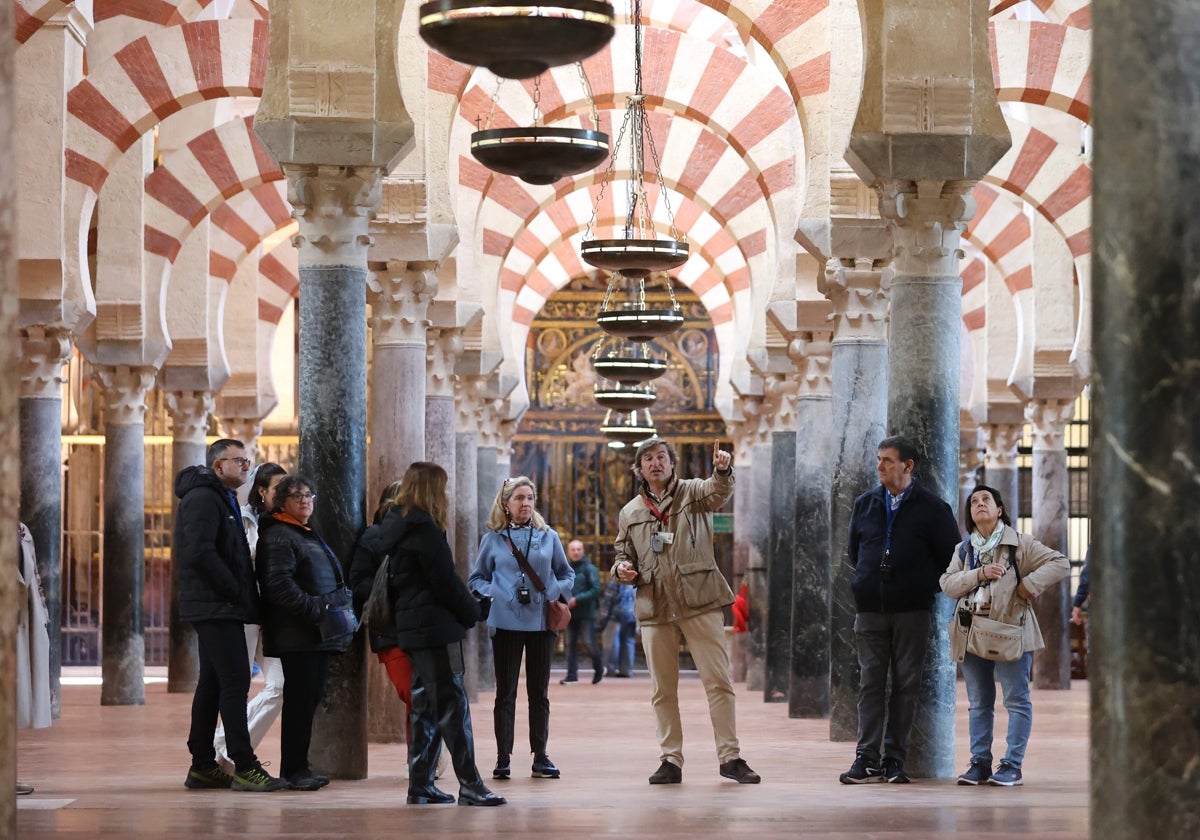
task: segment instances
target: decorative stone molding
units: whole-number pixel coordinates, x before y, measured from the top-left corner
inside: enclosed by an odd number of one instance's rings
[[[455,361],[463,349],[462,330],[453,328],[429,329],[427,335],[427,384],[426,397],[453,398],[455,393]]]
[[[516,432],[516,422],[509,418],[506,400],[497,399],[483,401],[478,412],[479,422],[479,446],[499,449],[503,462],[507,464],[511,448],[511,442]]]
[[[301,252],[300,265],[364,265],[371,240],[367,227],[381,201],[381,171],[374,167],[358,167],[284,164],[283,169],[287,177],[289,201],[294,208],[292,216],[299,222],[299,232],[291,241]]]
[[[752,453],[755,446],[769,443],[769,428],[762,404],[764,398],[754,395],[739,397],[738,405],[742,419],[729,423],[731,437],[734,445],[735,461],[745,464],[753,462]]]
[[[1063,450],[1065,446],[1064,435],[1067,424],[1074,418],[1075,399],[1062,399],[1032,400],[1025,406],[1026,418],[1032,425],[1034,450]]]
[[[438,291],[436,263],[432,261],[389,261],[384,269],[369,272],[367,283],[368,300],[372,313],[370,321],[373,343],[377,346],[425,346],[427,329],[430,323],[427,317],[430,302]]]
[[[881,343],[886,342],[891,283],[895,272],[889,263],[867,257],[850,259],[829,259],[826,264],[822,291],[833,305],[834,343],[851,341]]]
[[[454,386],[457,418],[456,427],[459,432],[478,433],[481,423],[481,416],[486,395],[487,377],[476,375],[459,375]]]
[[[796,399],[831,399],[832,395],[831,357],[832,351],[832,333],[804,333],[789,343],[788,355],[798,370],[796,378],[797,386]]]
[[[975,183],[971,181],[916,181],[890,180],[880,184],[880,210],[882,217],[893,223],[895,239],[895,261],[898,274],[908,277],[958,277],[959,261],[964,257],[960,247],[962,234],[968,221],[974,216],[975,204],[970,191]]]
[[[261,418],[245,417],[226,417],[219,420],[223,436],[241,441],[252,460],[257,460],[258,439],[261,435],[263,427]]]
[[[94,365],[91,377],[100,385],[104,395],[105,425],[144,425],[146,410],[146,395],[155,382],[158,372],[157,368],[149,366],[107,365]]]
[[[176,442],[204,443],[207,433],[209,416],[215,412],[215,398],[210,391],[168,391],[165,395],[166,407],[171,418],[173,435]]]
[[[799,386],[796,376],[776,373],[763,375],[763,388],[762,411],[767,432],[796,432],[796,398]]]
[[[20,354],[21,398],[46,399],[62,399],[62,386],[65,381],[62,369],[73,353],[73,345],[70,331],[63,327],[36,325],[20,329],[19,350]]]
[[[985,470],[992,469],[1017,469],[1018,446],[1023,434],[1023,426],[1018,424],[984,424],[980,426],[983,433],[985,450],[984,461]]]
[[[425,224],[428,220],[427,188],[424,177],[398,177],[390,176],[383,179],[381,205],[375,221],[390,224],[403,224],[416,225]]]

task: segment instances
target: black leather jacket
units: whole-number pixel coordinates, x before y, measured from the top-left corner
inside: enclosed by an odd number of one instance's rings
[[[261,518],[256,564],[263,601],[263,648],[266,655],[277,656],[281,653],[309,651],[340,651],[339,644],[322,642],[318,624],[329,594],[345,585],[340,563],[313,529],[267,515]]]

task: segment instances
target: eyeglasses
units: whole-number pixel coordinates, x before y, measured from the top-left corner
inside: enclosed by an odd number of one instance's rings
[[[242,469],[250,469],[254,464],[253,460],[240,456],[234,457],[226,457],[214,459],[218,461],[233,461]]]
[[[314,501],[318,496],[314,493],[295,493],[289,494],[288,498],[295,501],[306,502]]]

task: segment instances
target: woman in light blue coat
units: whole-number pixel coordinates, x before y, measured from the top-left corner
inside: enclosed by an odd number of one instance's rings
[[[511,776],[510,760],[514,739],[516,697],[522,659],[524,654],[528,702],[529,739],[533,760],[531,772],[533,778],[559,778],[560,772],[548,758],[549,705],[548,692],[550,664],[556,633],[546,628],[547,600],[570,600],[574,577],[558,533],[549,527],[535,508],[537,491],[531,479],[521,476],[505,480],[494,502],[467,587],[491,602],[488,623],[492,643],[496,682],[494,718],[498,758],[492,778],[507,779]],[[522,568],[517,555],[523,557],[542,585]]]

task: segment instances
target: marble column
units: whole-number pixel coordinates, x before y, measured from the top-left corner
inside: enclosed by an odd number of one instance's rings
[[[770,481],[768,507],[770,524],[767,535],[768,550],[766,627],[763,702],[787,702],[791,671],[795,557],[797,435],[795,431],[774,431],[770,436]]]
[[[753,527],[750,520],[753,472],[748,436],[743,434],[744,424],[739,424],[734,433],[734,461],[738,486],[734,492],[732,506],[734,517],[733,566],[733,576],[732,585],[736,595],[743,584],[749,586],[750,544]],[[748,682],[747,672],[750,655],[750,632],[733,633],[731,649],[731,666],[733,682]]]
[[[830,495],[832,458],[829,445],[832,414],[830,367],[831,346],[827,333],[814,340],[792,343],[805,345],[797,363],[799,368],[794,459],[795,502],[793,540],[792,610],[790,636],[790,670],[787,692],[789,718],[822,718],[830,714]]]
[[[158,371],[146,366],[96,365],[92,375],[104,393],[104,420],[103,553],[101,670],[102,674],[101,705],[143,705],[145,701],[144,677],[145,649],[143,630],[143,599],[145,568],[144,471],[144,424],[147,392],[153,385]]]
[[[429,301],[438,290],[432,263],[390,261],[374,266],[368,277],[367,298],[371,305],[370,440],[368,451],[368,506],[372,514],[384,487],[401,477],[411,463],[425,459],[426,317]],[[368,739],[375,743],[404,741],[406,712],[385,669],[372,654],[367,660]]]
[[[454,329],[441,329],[429,331],[427,346],[427,369],[425,409],[426,438],[425,443],[426,459],[442,466],[448,474],[447,492],[450,500],[447,534],[451,547],[455,545],[457,454],[454,363],[462,348],[461,331]],[[456,569],[464,580],[469,572],[469,561],[463,557],[456,557]]]
[[[477,436],[473,431],[461,430],[456,435],[455,481],[459,503],[455,505],[454,542],[454,555],[456,559],[456,567],[465,568],[461,578],[465,581],[473,564],[479,540],[479,522],[475,514],[475,489],[477,485]],[[471,632],[464,641],[464,682],[469,698],[473,701],[478,700],[478,679],[479,637],[477,633]]]
[[[1094,93],[1096,134],[1093,213],[1094,371],[1091,449],[1093,515],[1091,581],[1091,837],[1118,840],[1200,837],[1200,715],[1200,519],[1196,512],[1200,414],[1200,302],[1195,283],[1200,271],[1200,197],[1190,173],[1196,170],[1200,145],[1200,102],[1194,88],[1200,73],[1200,6],[1185,0],[1153,0],[1135,5],[1099,0],[1093,6],[1095,71]]]
[[[73,345],[69,331],[60,327],[32,326],[20,330],[20,471],[20,518],[27,526],[33,539],[48,615],[50,676],[52,713],[56,719],[61,713],[62,586],[61,571],[62,471],[62,368],[71,356]]]
[[[771,517],[772,449],[769,432],[764,431],[751,450],[750,474],[739,481],[740,489],[749,490],[748,521],[750,532],[748,564],[744,580],[748,585],[749,614],[746,682],[748,691],[761,692],[766,689],[766,656],[767,622],[769,603],[769,560]]]
[[[984,437],[985,454],[984,461],[984,483],[997,489],[1002,495],[1010,518],[1016,522],[1020,513],[1018,508],[1019,496],[1018,446],[1023,434],[1023,426],[1016,424],[995,424],[989,423],[982,426]]]
[[[16,662],[10,651],[16,650],[16,622],[7,618],[17,614],[20,594],[14,575],[0,575],[0,611],[7,619],[0,622],[0,642],[6,654],[0,658],[0,717],[5,723],[0,729],[0,790],[14,791],[16,780],[16,731],[13,722],[16,718]],[[19,382],[17,376],[17,306],[0,306],[0,369],[6,372],[0,379],[0,453],[15,453],[20,442]],[[19,294],[16,266],[16,167],[10,164],[0,168],[0,300],[17,301]],[[12,59],[16,47],[12,5],[5,4],[0,10],[0,159],[10,162],[14,160],[13,125],[14,88]],[[15,546],[17,539],[17,512],[20,506],[19,469],[9,457],[8,468],[0,471],[0,539],[4,545]],[[7,795],[0,798],[0,836],[16,837],[16,797]]]
[[[1068,554],[1069,480],[1064,435],[1066,426],[1074,416],[1074,398],[1058,400],[1032,400],[1025,408],[1033,430],[1032,508],[1032,535],[1044,545]],[[1034,607],[1046,646],[1034,655],[1034,685],[1040,689],[1071,689],[1071,662],[1069,636],[1070,596],[1070,576],[1055,586],[1042,592],[1036,600]]]
[[[170,391],[165,396],[168,411],[171,417],[173,438],[171,476],[176,476],[185,468],[196,465],[205,465],[208,419],[215,409],[215,399],[210,391]],[[178,598],[179,588],[176,546],[171,544],[171,585],[167,689],[169,693],[193,693],[197,682],[199,666],[195,630],[190,623],[180,621]],[[174,521],[179,501],[172,492],[172,521]]]
[[[299,251],[299,468],[315,482],[320,499],[313,513],[313,526],[345,564],[365,523],[366,459],[366,325],[367,225],[370,212],[379,202],[380,170],[373,167],[306,166],[285,164],[290,200],[300,227],[294,241]],[[323,699],[316,713],[310,757],[313,768],[336,778],[364,778],[367,772],[365,642],[333,658]]]
[[[488,419],[497,413],[494,409],[490,411],[485,408],[480,443],[476,457],[476,470],[477,478],[475,502],[475,516],[478,523],[480,539],[496,495],[505,476],[500,465],[500,450],[494,428],[495,424],[488,424]],[[486,625],[481,625],[475,633],[477,641],[477,686],[480,691],[495,691],[495,674],[490,642]]]
[[[863,257],[828,260],[824,276],[824,292],[834,306],[834,329],[831,348],[831,421],[830,446],[832,457],[830,516],[830,740],[857,742],[859,670],[853,627],[856,609],[851,588],[855,569],[847,554],[850,517],[856,497],[877,485],[876,458],[878,443],[885,436],[888,374],[886,337],[891,270],[886,260]]]
[[[984,454],[981,441],[981,430],[973,424],[970,429],[960,428],[958,491],[956,502],[952,507],[957,518],[961,519],[961,515],[971,491],[979,482],[984,460]]]

